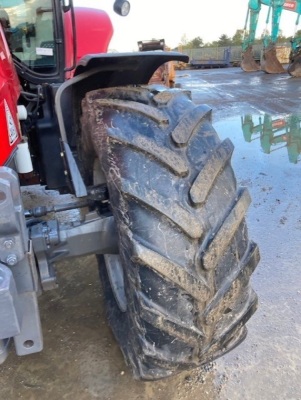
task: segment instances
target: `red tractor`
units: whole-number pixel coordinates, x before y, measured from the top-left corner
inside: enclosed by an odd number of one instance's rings
[[[211,124],[211,109],[205,105],[195,106],[188,91],[147,84],[155,70],[161,65],[172,60],[188,62],[187,57],[173,52],[106,53],[113,30],[108,15],[102,11],[73,7],[72,1],[46,0],[2,0],[0,8],[0,119],[0,363],[6,359],[9,342],[13,341],[18,356],[42,351],[43,341],[37,298],[43,291],[57,288],[55,263],[73,257],[96,254],[104,290],[108,319],[126,360],[136,378],[150,380],[158,379],[205,364],[224,354],[239,344],[246,336],[246,323],[257,307],[257,298],[249,284],[250,277],[259,260],[259,249],[248,237],[245,215],[251,199],[246,189],[238,189],[230,161],[234,145],[228,140],[220,141]],[[44,216],[57,208],[38,204],[28,211],[23,208],[23,186],[38,184],[63,194],[70,193],[78,198],[79,203],[64,204],[59,210],[85,206],[85,219],[77,224],[59,222]],[[128,1],[116,0],[113,8],[122,16],[129,11]]]

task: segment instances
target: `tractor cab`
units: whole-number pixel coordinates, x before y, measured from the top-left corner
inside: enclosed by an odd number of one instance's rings
[[[63,79],[65,56],[63,42],[63,29],[61,13],[56,12],[54,3],[50,0],[34,0],[29,2],[23,0],[1,1],[0,15],[6,17],[1,19],[7,23],[2,25],[12,57],[19,76],[24,78],[31,82],[40,83],[47,81],[58,81]]]
[[[49,0],[33,0],[29,2],[24,0],[6,0],[0,4],[0,21],[19,76],[32,83],[44,83],[61,82],[71,77],[80,58],[86,54],[106,53],[113,34],[113,28],[109,16],[102,10],[77,7],[73,7],[72,2],[63,7],[60,2]],[[121,8],[115,7],[116,12],[121,12]]]

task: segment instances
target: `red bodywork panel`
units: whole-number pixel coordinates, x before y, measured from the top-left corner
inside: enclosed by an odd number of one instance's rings
[[[0,102],[0,166],[3,166],[7,162],[15,148],[21,139],[21,135],[17,113],[17,102],[20,92],[19,80],[15,70],[3,30],[0,24]]]
[[[284,2],[283,8],[285,9],[285,10],[296,11],[297,7],[297,2],[295,1],[288,1]]]
[[[106,53],[111,39],[113,35],[113,27],[110,19],[108,15],[105,11],[96,9],[80,7],[75,7],[74,10],[75,14],[76,32],[76,40],[77,48],[76,65],[83,56],[89,54]],[[73,35],[70,13],[65,13],[65,37],[66,59],[66,66],[71,68],[73,61],[73,43],[72,45]],[[68,74],[67,78],[71,77],[72,74]]]
[[[286,126],[287,122],[283,119],[277,119],[273,121],[272,122],[272,127],[275,128],[281,128]]]

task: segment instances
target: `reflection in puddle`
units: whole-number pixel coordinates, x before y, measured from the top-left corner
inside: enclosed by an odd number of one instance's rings
[[[265,113],[263,116],[245,115],[241,118],[241,124],[244,138],[246,142],[250,142],[254,140],[260,140],[261,147],[264,153],[269,154],[286,146],[289,162],[296,164],[297,162],[301,160],[301,128],[300,126],[301,116],[292,114],[280,117],[276,117]]]

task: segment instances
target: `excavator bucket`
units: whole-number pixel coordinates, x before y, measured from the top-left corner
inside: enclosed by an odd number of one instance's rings
[[[252,46],[250,46],[246,51],[242,52],[242,56],[241,67],[245,72],[251,72],[260,70],[260,67],[256,62],[253,56],[252,50]]]
[[[297,53],[292,55],[290,58],[290,62],[287,70],[290,75],[296,77],[301,77],[301,53],[299,50]]]
[[[286,71],[285,70],[277,58],[276,51],[276,49],[274,45],[269,45],[265,50],[264,48],[263,55],[261,61],[261,70],[262,70],[267,73],[272,74],[276,74],[283,73]]]

